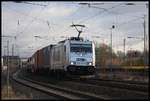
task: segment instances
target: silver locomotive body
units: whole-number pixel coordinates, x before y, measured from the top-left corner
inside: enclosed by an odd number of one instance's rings
[[[70,40],[66,40],[63,42],[59,43],[56,45],[52,47],[50,60],[51,64],[51,70],[61,70],[69,72],[75,74],[86,74],[84,73],[90,74],[88,73],[93,74],[95,71],[95,51],[94,44],[90,41],[86,41]]]

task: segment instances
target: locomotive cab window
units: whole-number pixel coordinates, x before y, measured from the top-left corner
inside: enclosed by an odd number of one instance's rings
[[[92,53],[92,45],[90,44],[84,44],[86,45],[82,44],[71,44],[71,48],[70,51],[73,52],[79,52]]]

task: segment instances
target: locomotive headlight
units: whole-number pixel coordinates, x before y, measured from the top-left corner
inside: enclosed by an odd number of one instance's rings
[[[71,66],[72,65],[75,63],[71,62]]]
[[[89,62],[88,65],[92,65],[92,62]]]
[[[75,62],[71,62],[71,65],[75,65]]]

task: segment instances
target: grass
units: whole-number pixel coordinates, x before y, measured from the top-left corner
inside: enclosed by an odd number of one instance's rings
[[[104,78],[111,79],[124,80],[138,81],[141,82],[139,81],[144,82],[149,82],[149,77],[147,76],[142,76],[138,74],[133,74],[132,72],[130,73],[123,72],[119,72],[115,71],[117,72],[98,72],[96,76],[94,77],[97,78]]]
[[[8,93],[9,91],[8,95],[9,93],[9,97],[7,98],[7,86],[6,85],[2,87],[1,91],[2,95],[1,94],[2,101],[4,99],[32,99],[32,95],[29,97],[28,98],[25,94],[21,94],[14,91],[13,90],[10,85],[9,88]]]
[[[13,100],[18,99],[16,100],[23,99],[33,99],[32,95],[31,94],[28,98],[26,95],[12,89],[12,85],[10,84],[13,82],[9,82],[8,92],[9,96],[7,99],[7,78],[6,80],[7,77],[5,72],[2,72],[1,79],[1,96],[2,100],[8,100],[6,99],[11,100],[15,99]]]

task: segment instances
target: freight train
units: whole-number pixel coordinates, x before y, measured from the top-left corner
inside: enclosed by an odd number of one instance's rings
[[[37,72],[44,71],[55,72],[59,71],[75,75],[77,74],[80,75],[91,75],[95,73],[95,47],[93,41],[83,40],[83,38],[71,37],[71,38],[61,41],[54,45],[50,45],[41,49],[36,51],[27,61],[26,70],[32,72]]]

